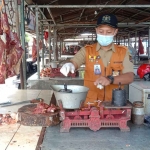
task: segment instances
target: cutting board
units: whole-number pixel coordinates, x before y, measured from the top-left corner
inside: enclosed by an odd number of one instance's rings
[[[28,104],[30,105],[26,105],[18,109],[18,120],[22,125],[31,126],[43,126],[41,127],[53,126],[59,124],[60,120],[59,122],[59,114],[58,110],[57,112],[46,113],[40,114],[34,114],[33,112],[36,107],[36,104]]]

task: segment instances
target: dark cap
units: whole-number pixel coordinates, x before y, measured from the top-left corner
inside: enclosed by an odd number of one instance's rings
[[[117,28],[118,26],[118,21],[115,15],[111,14],[106,14],[99,16],[99,17],[97,21],[97,27],[100,25],[108,25],[114,28]]]

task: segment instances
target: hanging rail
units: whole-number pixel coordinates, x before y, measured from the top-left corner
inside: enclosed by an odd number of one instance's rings
[[[28,5],[28,7],[29,7],[36,8],[34,7],[43,8],[149,8],[150,6],[150,5]]]

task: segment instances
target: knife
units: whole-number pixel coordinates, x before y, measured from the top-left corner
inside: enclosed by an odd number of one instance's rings
[[[27,103],[37,103],[45,101],[41,98],[36,98],[38,99],[28,100],[17,102],[10,103],[12,102],[8,103],[3,104],[5,105],[0,105],[0,107],[6,107],[16,105]]]
[[[4,102],[0,103],[0,105],[10,104],[12,102],[8,101],[6,102]]]

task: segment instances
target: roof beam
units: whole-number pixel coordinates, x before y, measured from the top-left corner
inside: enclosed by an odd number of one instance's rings
[[[85,10],[85,8],[81,10],[83,11],[81,13],[78,21],[80,21]],[[87,0],[86,3],[86,5],[89,4],[91,0]]]
[[[128,0],[123,0],[123,1],[119,3],[119,5],[123,5],[121,4],[125,5],[130,3],[135,0],[126,1]],[[115,13],[119,11],[120,9],[121,11],[121,8],[117,10],[116,11],[117,8],[114,9],[114,10],[109,13]]]
[[[144,10],[140,8],[132,8],[132,9],[143,12],[144,13],[150,14],[150,11],[145,11],[148,9],[145,10],[144,8]]]
[[[137,15],[142,13],[142,11],[139,11],[139,12],[126,19],[121,21],[122,22],[123,22],[136,16]],[[149,9],[148,7],[146,10]]]
[[[54,24],[55,26],[56,24],[56,23],[52,14],[50,8],[47,8],[48,11],[51,17]]]

